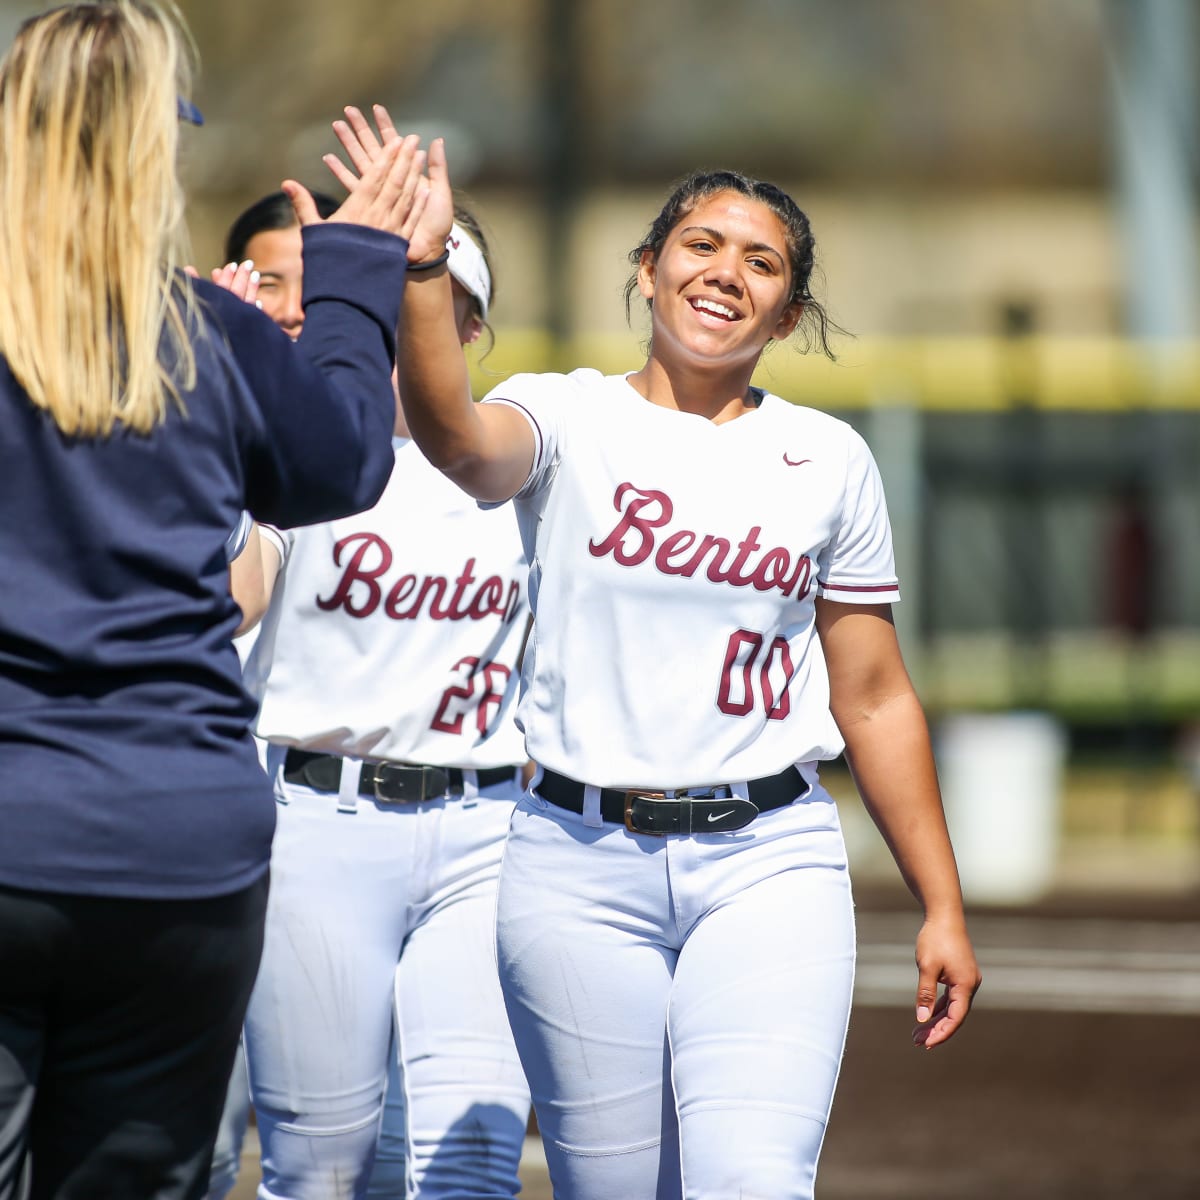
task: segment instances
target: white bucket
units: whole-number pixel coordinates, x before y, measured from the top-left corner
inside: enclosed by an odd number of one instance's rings
[[[946,719],[939,727],[936,743],[938,765],[946,812],[966,901],[987,904],[1025,903],[1041,898],[1053,881],[1059,846],[1062,779],[1066,754],[1066,734],[1057,719],[1040,711],[996,714],[963,714]]]

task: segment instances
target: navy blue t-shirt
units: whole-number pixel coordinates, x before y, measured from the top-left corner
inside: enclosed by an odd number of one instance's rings
[[[289,526],[329,520],[373,506],[391,471],[394,395],[390,378],[405,270],[406,242],[388,234],[343,223],[304,229],[306,322],[295,344],[261,312],[206,282],[196,281],[198,385],[150,436],[119,429],[107,439],[70,438],[31,402],[0,360],[0,885],[47,891],[130,897],[192,898],[224,894],[251,885],[267,868],[275,807],[247,727],[253,713],[231,639],[241,616],[230,595],[225,543],[243,508],[266,522]]]

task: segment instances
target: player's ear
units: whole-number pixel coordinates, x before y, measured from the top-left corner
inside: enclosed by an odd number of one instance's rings
[[[805,304],[801,301],[793,301],[785,306],[780,320],[772,334],[773,340],[781,341],[790,336],[798,324],[803,314]]]
[[[468,318],[463,338],[462,345],[468,345],[473,344],[478,341],[482,334],[484,327],[484,323],[480,317],[473,312]]]
[[[638,287],[641,294],[646,301],[652,301],[656,279],[656,258],[652,250],[647,249],[642,251],[640,263],[637,274]]]

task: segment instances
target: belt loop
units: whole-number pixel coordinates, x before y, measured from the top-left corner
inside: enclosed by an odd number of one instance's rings
[[[462,808],[468,808],[476,806],[479,800],[479,788],[477,771],[463,767],[462,772]]]
[[[746,780],[739,780],[729,784],[728,786],[731,798],[743,800],[749,800],[749,782]]]
[[[601,789],[593,785],[585,785],[582,813],[583,824],[587,827],[600,828],[604,825],[601,813]]]
[[[819,782],[819,763],[816,759],[795,764],[795,768],[807,790],[801,793],[801,796],[808,796]]]
[[[273,743],[267,742],[265,768],[273,788],[275,798],[278,803],[286,804],[290,802],[284,782],[284,773],[287,747]]]
[[[354,814],[357,810],[362,766],[361,760],[348,757],[343,757],[341,761],[341,769],[337,808],[339,812]]]

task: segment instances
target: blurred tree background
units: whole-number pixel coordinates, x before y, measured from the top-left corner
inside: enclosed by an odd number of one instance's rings
[[[516,286],[501,294],[498,320],[566,332],[620,329],[622,316],[608,289],[624,276],[623,249],[636,239],[668,181],[700,165],[727,165],[778,180],[796,192],[817,221],[835,311],[855,333],[992,332],[997,291],[1039,295],[1047,319],[1066,333],[1116,329],[1119,268],[1107,195],[1112,174],[1104,6],[1096,0],[748,0],[732,6],[707,0],[494,0],[487,4],[393,0],[287,0],[185,0],[204,66],[197,93],[210,125],[187,145],[198,250],[210,254],[230,211],[288,174],[319,184],[326,177],[318,155],[333,147],[328,125],[346,103],[385,102],[405,128],[446,134],[456,179],[496,221],[501,260],[517,272]],[[548,253],[570,262],[573,289],[541,269]]]

